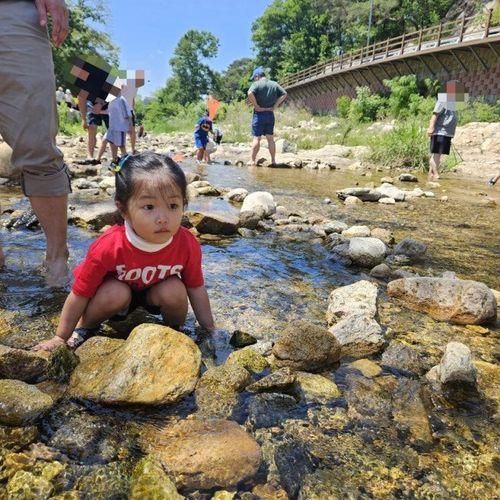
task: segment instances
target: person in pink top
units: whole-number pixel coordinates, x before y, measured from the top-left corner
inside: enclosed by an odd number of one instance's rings
[[[75,349],[91,336],[96,334],[102,322],[117,315],[123,318],[137,306],[141,306],[154,314],[162,314],[165,324],[174,327],[181,327],[185,322],[189,301],[200,326],[209,331],[215,329],[208,294],[204,285],[201,248],[194,235],[181,225],[184,208],[187,204],[186,179],[182,170],[170,157],[148,152],[124,158],[116,168],[116,187],[115,202],[125,223],[112,226],[91,245],[84,260],[74,271],[74,282],[70,293],[65,302],[55,337],[35,346],[35,350],[52,350],[63,343]]]

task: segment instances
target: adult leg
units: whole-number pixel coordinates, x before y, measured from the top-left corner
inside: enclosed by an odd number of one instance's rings
[[[90,159],[94,159],[95,150],[96,144],[97,126],[95,125],[90,125],[88,126],[87,135],[87,144],[88,158]]]
[[[68,270],[67,261],[69,254],[67,244],[67,205],[68,195],[51,197],[37,196],[29,196],[30,203],[40,223],[45,235],[47,243],[45,263],[47,270],[47,283],[51,286],[62,286],[66,284],[68,280]]]
[[[100,146],[97,158],[97,162],[98,160],[100,162],[106,150],[108,142],[107,139],[103,138]]]
[[[271,158],[271,163],[274,164],[276,163],[275,159],[276,153],[276,148],[275,144],[274,137],[273,135],[266,135],[266,137],[268,144],[269,151]]]
[[[429,178],[432,179],[439,179],[439,169],[441,157],[441,154],[437,153],[432,153],[430,158],[429,165]]]
[[[260,147],[260,143],[261,137],[259,136],[254,136],[253,138],[251,150],[251,160],[252,164],[256,165],[256,160]]]
[[[78,323],[77,327],[90,328],[94,328],[98,326],[104,321],[110,318],[121,311],[125,310],[130,305],[131,297],[131,290],[128,285],[113,278],[103,282],[97,291],[95,296],[90,300],[88,305]]]
[[[132,154],[136,154],[136,133],[135,126],[133,125],[131,125],[128,132],[130,136],[130,142],[131,146]]]
[[[182,326],[185,322],[188,309],[188,301],[187,292],[185,286],[178,277],[173,276],[155,285],[148,291],[147,300],[150,305],[159,307],[165,322],[169,326]]]

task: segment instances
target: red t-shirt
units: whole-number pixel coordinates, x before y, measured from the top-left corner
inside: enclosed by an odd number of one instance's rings
[[[92,298],[106,277],[111,276],[127,284],[134,290],[142,290],[168,278],[169,276],[176,275],[180,277],[186,288],[194,288],[204,285],[204,280],[201,265],[201,247],[195,236],[181,226],[169,245],[157,252],[149,252],[136,248],[127,240],[124,225],[115,225],[108,230],[89,247],[85,260],[76,267],[74,271],[75,280],[72,289],[75,294],[83,297]]]

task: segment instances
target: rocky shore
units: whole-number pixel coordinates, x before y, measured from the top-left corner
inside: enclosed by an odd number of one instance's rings
[[[264,323],[247,323],[247,328],[220,330],[213,339],[198,331],[175,332],[152,317],[122,336],[111,328],[73,352],[63,346],[51,354],[33,352],[28,349],[41,339],[51,337],[58,313],[28,317],[8,308],[0,309],[0,492],[8,498],[122,498],[263,499],[447,497],[494,498],[496,487],[499,368],[496,355],[499,332],[497,313],[499,292],[478,281],[458,278],[452,271],[425,273],[425,265],[435,249],[409,232],[399,238],[388,228],[361,221],[351,225],[337,218],[302,213],[279,202],[272,191],[245,188],[235,182],[231,187],[216,185],[200,173],[188,172],[190,202],[197,208],[186,211],[183,223],[204,243],[220,248],[241,241],[272,237],[283,247],[298,243],[304,248],[320,246],[326,258],[317,267],[337,266],[349,278],[349,285],[330,284],[317,322],[292,317],[269,330]],[[74,191],[70,203],[70,223],[95,232],[114,222],[113,177],[100,167],[72,165]],[[439,203],[431,193],[440,186],[417,188],[411,173],[400,173],[376,186],[346,186],[335,193],[339,200],[323,200],[322,206],[354,210],[361,205],[394,205],[393,210],[407,202]],[[282,152],[282,167],[312,169],[356,171],[360,179],[367,180],[362,148],[332,146],[313,153]],[[5,209],[2,219],[5,227],[15,232],[37,227],[36,219],[30,211]],[[166,138],[149,138],[148,147],[188,157],[190,143],[187,137],[168,147]],[[244,149],[229,145],[218,151],[221,159],[236,164],[249,154]],[[77,139],[60,139],[70,162],[82,155],[84,144]],[[226,310],[224,324],[230,324],[240,312]]]

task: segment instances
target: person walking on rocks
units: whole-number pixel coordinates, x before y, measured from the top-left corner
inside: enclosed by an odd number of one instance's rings
[[[215,329],[208,295],[205,287],[201,263],[202,257],[200,244],[192,233],[181,225],[184,209],[187,204],[187,181],[181,168],[169,156],[148,152],[123,158],[115,170],[116,180],[115,202],[124,220],[124,224],[113,225],[91,245],[84,261],[74,271],[75,279],[70,293],[64,304],[56,336],[35,346],[35,350],[52,350],[65,343],[74,349],[91,336],[97,334],[100,324],[110,318],[123,319],[139,305],[154,314],[161,314],[166,324],[178,328],[184,324],[188,309],[188,299],[200,326],[209,331]]]
[[[458,114],[456,108],[457,102],[463,101],[466,97],[464,86],[456,81],[449,81],[446,85],[446,93],[440,93],[431,117],[427,133],[430,138],[430,147],[431,155],[429,163],[429,180],[435,180],[439,179],[439,171],[442,153],[447,155],[450,153],[451,141],[454,136],[458,120]]]
[[[207,151],[206,151],[209,140],[208,134],[213,131],[212,127],[213,123],[209,116],[209,111],[205,110],[203,116],[197,121],[195,126],[194,135],[195,147],[197,148],[196,159],[197,163],[200,163],[208,158]]]
[[[71,190],[69,173],[61,152],[56,145],[58,122],[55,81],[52,54],[47,31],[48,17],[51,17],[51,38],[55,47],[60,47],[69,32],[68,11],[64,0],[42,0],[32,1],[2,0],[0,4],[0,133],[12,150],[12,164],[21,174],[23,192],[27,196],[44,232],[47,241],[46,254],[44,266],[47,272],[47,283],[53,287],[66,283],[68,273],[67,262],[68,255],[67,242],[67,197]],[[4,264],[3,253],[0,248],[0,265]]]
[[[262,136],[266,137],[271,158],[271,163],[275,165],[275,151],[274,132],[275,118],[274,113],[287,97],[287,93],[277,82],[267,79],[263,67],[258,67],[254,69],[251,79],[253,82],[248,91],[248,100],[254,109],[252,121],[252,131],[253,139],[251,151],[251,164],[256,166],[256,160],[258,152],[260,148],[260,141]]]

